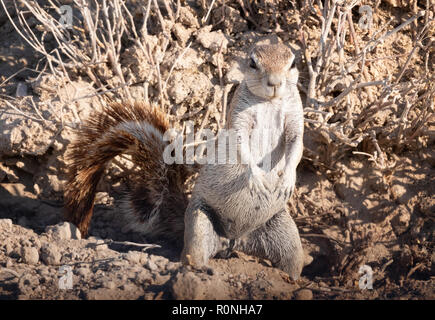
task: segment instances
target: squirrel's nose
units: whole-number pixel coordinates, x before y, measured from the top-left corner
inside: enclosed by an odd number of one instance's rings
[[[271,87],[280,87],[282,84],[282,80],[281,78],[277,76],[272,75],[268,77],[267,81],[267,85]]]

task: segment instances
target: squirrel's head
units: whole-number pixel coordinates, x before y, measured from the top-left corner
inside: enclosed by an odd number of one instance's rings
[[[289,94],[291,86],[296,86],[298,79],[298,71],[295,66],[295,57],[290,48],[283,44],[272,44],[268,45],[258,45],[253,48],[247,58],[245,72],[245,81],[249,90],[255,95],[267,99],[271,99],[283,97]]]

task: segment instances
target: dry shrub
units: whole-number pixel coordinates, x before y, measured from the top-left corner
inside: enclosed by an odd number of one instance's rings
[[[365,155],[380,169],[386,169],[390,166],[386,154],[406,148],[414,149],[416,140],[422,136],[419,145],[425,145],[429,136],[428,125],[433,115],[435,94],[433,61],[430,61],[430,49],[433,45],[434,18],[428,1],[426,11],[410,12],[409,17],[394,28],[389,27],[392,19],[382,26],[380,20],[377,27],[374,22],[368,31],[361,30],[352,20],[352,10],[364,1],[326,1],[324,7],[321,2],[308,1],[309,10],[319,21],[321,33],[317,45],[307,43],[305,31],[301,31],[301,40],[308,69],[309,78],[306,93],[306,102],[307,122],[321,143],[320,152],[312,152],[312,157],[330,166],[349,150],[361,149],[353,152]],[[394,52],[387,47],[395,40],[401,40],[399,33],[413,31],[413,40],[409,47],[400,48],[406,53],[384,56],[380,52]],[[389,69],[381,69],[377,64],[386,60],[396,60],[395,64],[388,64]],[[302,25],[300,30],[311,29]],[[420,57],[416,57],[420,50]]]
[[[382,170],[392,165],[388,154],[425,145],[433,139],[432,130],[435,92],[433,51],[434,27],[433,4],[427,0],[424,8],[417,7],[417,1],[409,8],[408,17],[392,28],[393,17],[388,21],[379,14],[378,5],[368,1],[316,1],[312,0],[300,1],[208,1],[197,1],[197,11],[203,12],[199,23],[203,26],[210,24],[232,36],[232,23],[243,24],[261,34],[277,33],[282,39],[300,43],[303,58],[300,88],[305,98],[306,126],[312,143],[307,143],[305,157],[322,168],[331,168],[338,159],[350,151],[367,156]],[[18,22],[13,26],[33,49],[42,56],[41,75],[46,72],[54,76],[59,87],[77,78],[86,77],[91,83],[95,94],[104,104],[108,100],[130,99],[132,86],[142,85],[144,99],[159,103],[171,113],[178,114],[172,107],[167,85],[175,67],[192,44],[185,39],[179,55],[175,56],[163,73],[161,68],[167,49],[178,45],[171,35],[182,31],[176,23],[189,16],[180,14],[187,5],[184,1],[128,1],[84,0],[39,2],[32,0],[13,0]],[[365,4],[370,5],[377,16],[368,30],[360,29],[355,12]],[[189,108],[199,108],[199,111],[190,110],[194,115],[203,110],[200,128],[210,125],[211,109],[205,100]],[[67,28],[58,21],[63,3],[73,7],[73,28]],[[228,90],[223,82],[223,63],[218,60],[217,87],[224,87],[221,112],[225,114]],[[411,34],[412,43],[405,44],[400,53],[387,49],[395,41],[403,41],[402,34]],[[132,76],[131,62],[123,56],[123,52],[131,52],[141,57],[135,65],[136,71]],[[2,98],[9,108],[19,109],[22,101],[11,97]],[[38,21],[36,30],[26,23],[30,15]],[[55,40],[55,47],[50,49],[46,42],[48,38]],[[223,126],[223,118],[217,120],[218,128]],[[63,103],[70,104],[75,101],[66,99]],[[5,0],[0,0],[5,10]],[[39,115],[26,115],[33,118]]]

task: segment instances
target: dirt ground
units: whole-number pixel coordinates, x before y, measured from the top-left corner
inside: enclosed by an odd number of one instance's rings
[[[230,256],[212,259],[208,267],[199,270],[179,264],[179,247],[135,233],[128,229],[121,207],[128,185],[128,174],[123,170],[126,159],[120,158],[108,170],[99,186],[89,238],[83,240],[74,225],[62,221],[62,186],[65,180],[65,150],[74,137],[73,125],[101,106],[101,98],[94,95],[96,83],[88,74],[70,71],[70,79],[61,85],[48,69],[41,71],[44,58],[22,39],[0,5],[0,200],[0,299],[318,299],[435,299],[434,249],[435,189],[434,121],[432,116],[417,133],[402,129],[399,134],[412,137],[399,145],[393,143],[400,129],[398,123],[407,102],[399,100],[389,109],[378,110],[361,130],[376,130],[377,144],[365,138],[353,145],[332,140],[307,122],[304,140],[304,157],[298,168],[297,188],[288,205],[300,232],[307,262],[300,279],[294,282],[283,272],[273,267],[269,261],[235,252]],[[206,24],[201,20],[207,13],[211,1],[182,1],[178,18],[172,26],[170,40],[160,64],[161,75],[167,82],[167,96],[163,103],[177,119],[190,119],[216,130],[222,114],[222,95],[228,95],[228,101],[240,79],[239,63],[247,46],[263,36],[280,38],[295,50],[300,74],[300,88],[307,88],[310,76],[297,27],[301,23],[307,28],[306,41],[308,50],[314,50],[320,36],[320,25],[301,1],[253,1],[251,9],[240,5],[244,1],[217,1]],[[383,42],[374,53],[367,54],[369,81],[397,74],[406,62],[416,36],[412,24]],[[154,70],[135,44],[124,44],[119,60],[134,99],[144,99],[145,91],[153,102],[158,100],[159,78],[148,76]],[[373,23],[381,27],[391,18],[390,31],[427,6],[425,1],[412,1],[413,6],[390,0],[379,1]],[[425,67],[434,75],[434,56],[418,49],[402,78],[405,84],[423,76]],[[349,94],[349,100],[360,113],[383,93],[374,88]],[[325,82],[326,89],[322,93],[325,99],[337,97],[352,80],[338,77]],[[373,289],[361,289],[358,282],[364,274],[358,272],[364,264],[372,269]],[[146,42],[156,52],[163,47],[159,33],[151,28]],[[340,104],[333,112],[330,124],[342,122],[346,111]],[[409,113],[409,123],[418,123],[422,108],[417,104]],[[31,28],[38,31],[38,21],[29,14],[26,19]],[[384,166],[378,166],[379,158],[367,157],[376,153],[379,146]],[[12,20],[19,23],[13,5],[7,4]],[[135,11],[139,1],[130,1],[134,18],[141,15]],[[418,89],[415,98],[434,97]],[[356,30],[361,42],[371,36]],[[47,39],[47,47],[56,48],[54,39]],[[254,19],[246,13],[251,10],[258,10]],[[275,26],[275,32],[265,30],[270,24]],[[159,20],[153,13],[150,25]],[[394,58],[376,61],[381,55]],[[434,33],[428,35],[433,47]],[[306,91],[300,90],[305,104]],[[64,281],[72,278],[71,288]],[[165,21],[169,19],[161,4]],[[264,3],[275,4],[261,8]],[[150,84],[146,91],[144,81]]]

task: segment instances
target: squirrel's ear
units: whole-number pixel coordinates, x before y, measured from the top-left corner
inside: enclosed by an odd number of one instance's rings
[[[293,54],[289,57],[288,62],[286,66],[287,70],[291,70],[291,69],[295,68],[295,60],[296,60],[294,55]]]

